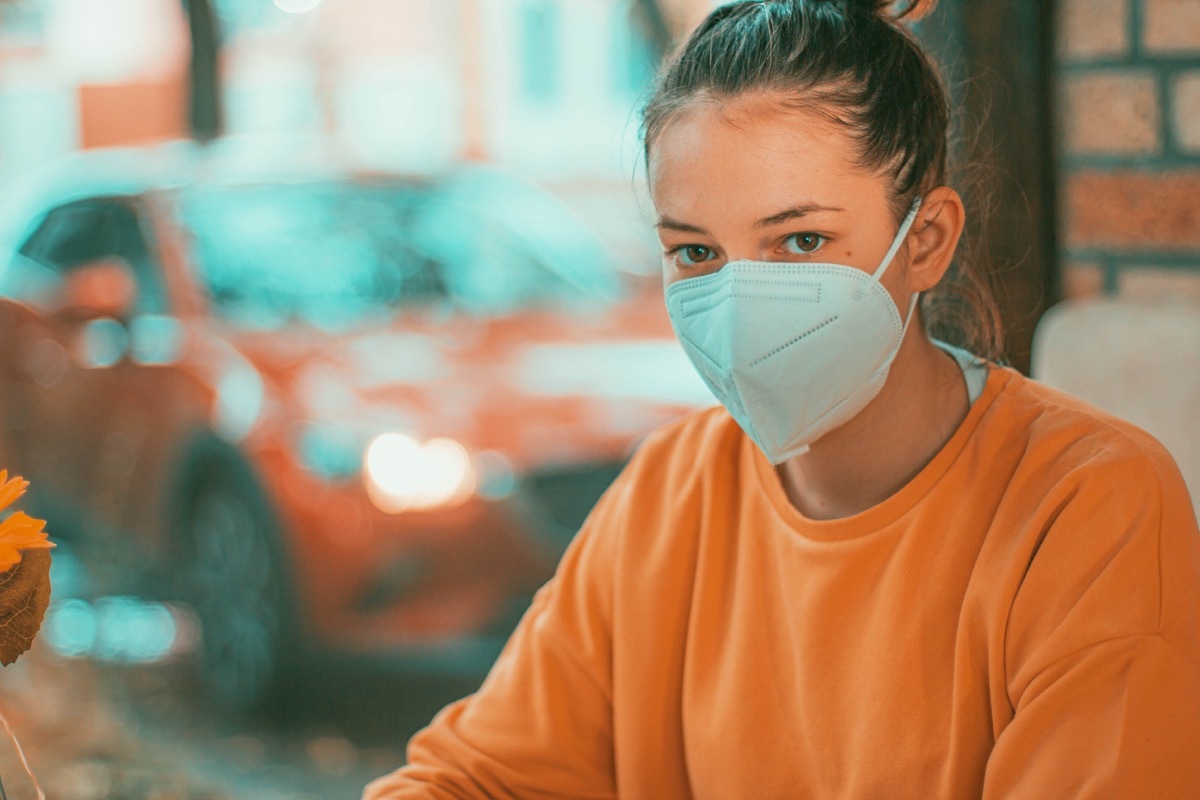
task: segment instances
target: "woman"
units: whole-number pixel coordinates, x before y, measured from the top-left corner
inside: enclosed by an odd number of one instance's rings
[[[971,353],[994,358],[993,312],[969,273],[948,276],[966,215],[960,197],[946,185],[947,101],[935,69],[900,21],[927,10],[862,0],[767,0],[727,4],[711,14],[668,67],[645,113],[645,152],[663,247],[667,306],[680,341],[724,407],[690,416],[652,435],[594,511],[550,582],[542,589],[478,694],[449,706],[410,743],[409,766],[369,786],[365,797],[926,798],[1200,797],[1200,537],[1187,491],[1169,455],[1142,431]],[[978,303],[972,318],[958,299],[936,296],[948,285]],[[960,336],[958,348],[932,340],[927,327]]]

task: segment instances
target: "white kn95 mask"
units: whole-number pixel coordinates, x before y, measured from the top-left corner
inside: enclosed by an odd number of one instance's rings
[[[902,246],[922,203],[916,200],[874,274],[846,265],[811,262],[768,262],[741,260],[728,263],[715,273],[676,281],[666,291],[667,308],[675,333],[702,379],[760,450],[776,465],[806,451],[811,443],[856,416],[881,390],[915,311],[919,294],[914,294],[904,321],[880,280]]]

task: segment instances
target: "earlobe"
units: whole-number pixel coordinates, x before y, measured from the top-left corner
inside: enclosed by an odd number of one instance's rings
[[[946,186],[935,188],[926,196],[914,227],[912,254],[908,274],[911,291],[926,291],[936,286],[951,264],[965,224],[965,210],[961,198],[955,190]]]

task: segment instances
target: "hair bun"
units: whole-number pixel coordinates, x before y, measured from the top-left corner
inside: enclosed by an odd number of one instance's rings
[[[925,17],[935,9],[938,0],[847,0],[847,8],[853,9],[870,14],[880,16],[889,21],[894,22],[906,21],[915,22]]]

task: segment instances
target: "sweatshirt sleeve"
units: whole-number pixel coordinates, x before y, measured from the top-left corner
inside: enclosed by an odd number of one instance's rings
[[[600,501],[562,559],[554,577],[540,589],[480,689],[475,694],[451,704],[409,742],[407,766],[366,786],[363,800],[399,800],[403,798],[607,798],[616,797],[612,740],[611,593],[615,528],[627,481],[622,475]]]
[[[1012,719],[1000,732],[986,768],[984,800],[1106,798],[1200,798],[1200,535],[1188,493],[1171,458],[1150,443],[1140,453],[1110,460],[1098,459],[1058,486],[1045,503],[1047,524],[1012,606],[1006,633],[1005,666]]]

